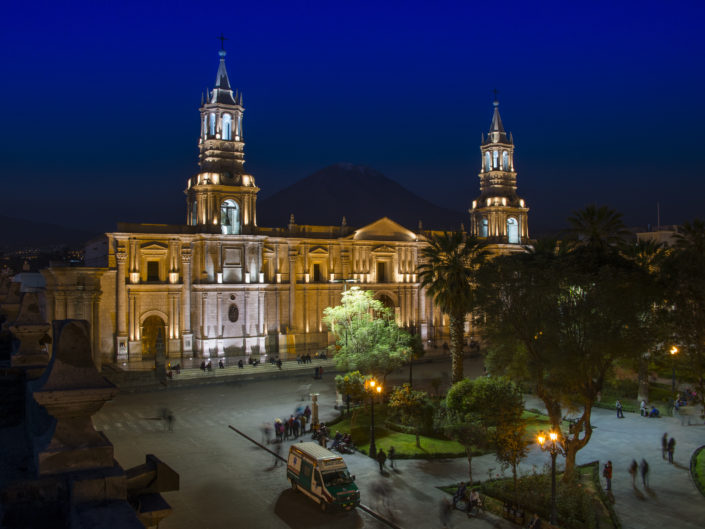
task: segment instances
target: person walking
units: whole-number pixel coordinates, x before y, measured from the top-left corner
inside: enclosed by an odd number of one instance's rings
[[[648,479],[649,467],[648,462],[644,459],[642,459],[640,465],[640,469],[642,481],[643,485],[645,489],[648,488]]]
[[[394,464],[395,450],[394,446],[390,446],[388,453],[388,457],[390,462],[390,468],[394,468]]]
[[[440,506],[440,520],[443,528],[446,529],[450,520],[452,508],[453,508],[451,502],[446,498],[442,498]]]
[[[629,474],[631,474],[633,487],[636,487],[635,483],[638,471],[638,464],[635,459],[633,459],[629,467]]]
[[[662,448],[662,457],[665,461],[668,445],[668,436],[667,432],[665,433],[664,433],[661,440]]]
[[[376,458],[379,465],[380,473],[384,474],[384,465],[386,461],[387,457],[383,449],[380,449],[377,454]]]
[[[611,491],[612,468],[612,462],[608,460],[603,469],[603,477],[605,478],[606,482],[606,489],[607,491]]]
[[[615,405],[616,407],[617,418],[624,418],[623,411],[623,406],[620,400],[617,400]]]
[[[671,437],[667,444],[668,458],[668,462],[672,464],[673,464],[673,459],[674,451],[676,443],[675,438]]]

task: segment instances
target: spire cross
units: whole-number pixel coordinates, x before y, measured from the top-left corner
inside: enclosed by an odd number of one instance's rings
[[[495,88],[492,91],[494,95],[494,101],[496,102],[498,99],[497,95],[498,97],[499,90]]]
[[[217,38],[220,40],[221,40],[221,49],[224,50],[224,41],[229,39],[223,36],[223,33],[221,33],[221,36]]]

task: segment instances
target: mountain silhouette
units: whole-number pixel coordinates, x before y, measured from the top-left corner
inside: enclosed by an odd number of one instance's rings
[[[43,250],[60,246],[67,246],[71,248],[82,248],[85,242],[97,236],[100,231],[87,226],[85,230],[48,223],[10,217],[0,215],[0,250],[8,251],[31,248]]]
[[[407,228],[415,231],[422,220],[423,229],[457,230],[463,222],[467,225],[469,221],[469,214],[440,207],[418,196],[374,169],[347,163],[339,163],[320,170],[265,199],[258,200],[257,209],[258,225],[265,227],[284,227],[293,213],[297,224],[320,225],[340,225],[344,215],[349,226],[360,227],[386,216]]]

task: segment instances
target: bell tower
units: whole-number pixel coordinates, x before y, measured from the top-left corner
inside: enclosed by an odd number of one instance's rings
[[[483,134],[481,144],[482,163],[480,174],[480,196],[472,202],[472,206],[469,211],[471,218],[471,233],[478,237],[486,238],[493,242],[519,245],[527,243],[529,237],[528,228],[528,208],[523,200],[517,194],[516,174],[513,157],[514,153],[514,144],[511,134],[507,138],[498,109],[499,103],[495,96],[493,117],[487,139]]]
[[[225,65],[226,51],[222,48],[219,52],[219,65],[214,88],[202,100],[200,109],[201,119],[201,131],[199,139],[199,162],[200,172],[187,181],[187,224],[194,226],[219,226],[222,234],[233,235],[253,232],[256,226],[256,199],[258,190],[252,175],[246,174],[244,168],[244,145],[242,129],[243,114],[242,93],[232,90]]]

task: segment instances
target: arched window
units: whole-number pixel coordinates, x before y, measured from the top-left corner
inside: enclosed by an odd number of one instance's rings
[[[507,220],[507,232],[508,242],[511,244],[519,244],[519,228],[518,223],[516,218],[510,217]]]
[[[481,220],[480,233],[480,237],[488,237],[488,219],[484,216]]]
[[[503,170],[507,171],[510,170],[509,163],[509,158],[508,153],[507,151],[503,151],[503,162],[502,164]]]
[[[222,234],[239,234],[240,232],[239,206],[234,200],[229,199],[224,201],[221,207],[221,228]]]
[[[195,225],[194,226],[198,224],[198,213],[197,202],[195,199],[192,204],[191,213],[191,225]]]
[[[490,171],[491,169],[491,162],[490,155],[489,151],[485,153],[485,171]]]
[[[223,134],[222,139],[227,140],[232,140],[232,118],[230,114],[224,114],[222,120],[222,128]]]
[[[209,118],[209,135],[211,136],[215,136],[216,117],[214,113],[210,113]]]
[[[497,169],[499,164],[499,152],[496,150],[494,150],[493,153],[493,168]]]

